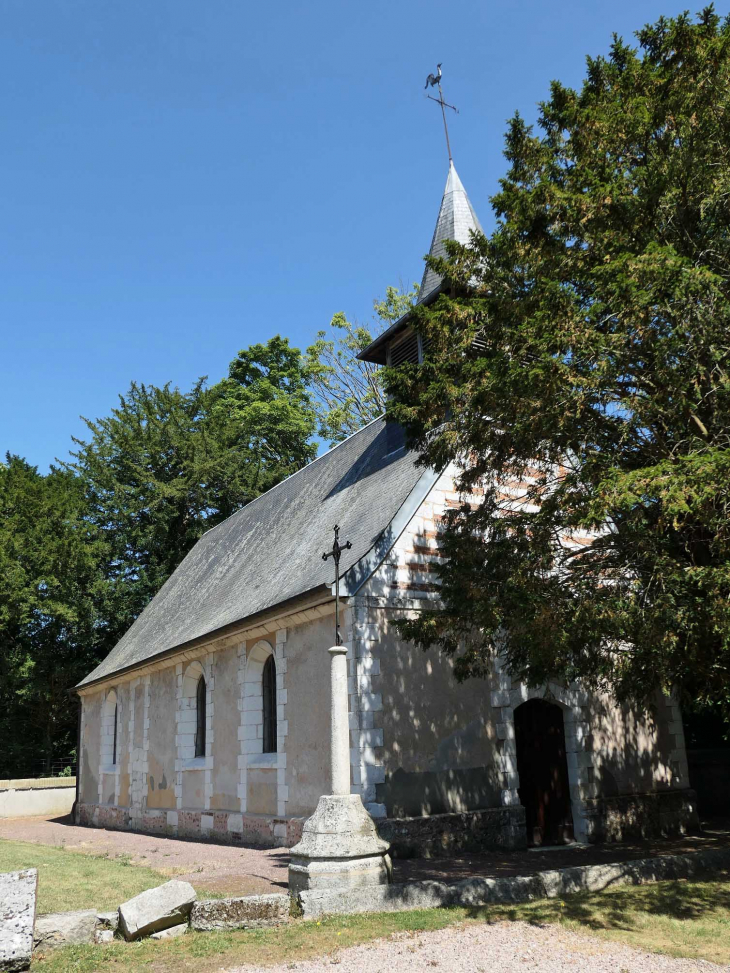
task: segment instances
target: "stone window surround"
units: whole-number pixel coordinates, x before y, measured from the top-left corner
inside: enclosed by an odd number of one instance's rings
[[[110,689],[106,695],[103,703],[100,724],[100,768],[98,789],[100,805],[104,802],[103,795],[104,776],[114,775],[115,779],[114,790],[114,801],[115,805],[118,799],[121,764],[119,757],[119,751],[116,755],[117,761],[113,764],[114,751],[115,715],[116,719],[117,752],[119,748],[120,740],[120,709],[118,695],[115,689]]]
[[[286,718],[286,706],[287,700],[286,677],[287,666],[285,653],[286,629],[279,629],[276,633],[276,643],[274,648],[266,639],[259,639],[247,653],[244,645],[239,648],[239,679],[241,686],[240,706],[241,718],[238,732],[240,743],[239,766],[240,777],[238,789],[241,813],[247,813],[247,768],[277,769],[277,816],[285,817],[288,798],[288,787],[286,783],[286,737],[288,733],[288,722]],[[265,662],[273,654],[276,667],[276,685],[277,753],[263,753],[263,670]]]
[[[102,773],[113,773],[117,771],[118,762],[114,760],[114,726],[116,713],[118,724],[118,697],[115,689],[110,689],[105,697],[102,709],[101,728],[100,768]],[[119,728],[117,724],[117,741],[119,741],[118,730]]]
[[[589,824],[584,802],[600,796],[597,780],[600,773],[602,756],[585,746],[591,734],[590,716],[587,710],[591,696],[576,683],[566,687],[554,683],[531,689],[526,684],[514,682],[504,670],[500,659],[494,661],[498,689],[491,693],[491,706],[498,715],[495,727],[498,743],[497,767],[502,773],[505,786],[501,793],[502,806],[519,805],[516,743],[514,725],[514,709],[531,699],[545,699],[558,705],[563,712],[565,743],[575,841],[586,843],[588,839]],[[670,789],[687,787],[688,775],[680,708],[672,699],[670,729],[675,735],[675,747],[669,754]]]
[[[213,674],[209,656],[204,667],[202,661],[197,660],[189,664],[183,673],[178,674],[180,692],[178,697],[177,720],[177,736],[176,740],[179,764],[179,770],[212,770],[212,764]],[[205,678],[206,690],[206,755],[195,757],[195,736],[197,724],[197,687],[201,677]]]
[[[585,749],[585,742],[591,731],[585,708],[589,701],[588,694],[576,687],[568,688],[551,683],[546,687],[530,688],[524,684],[514,684],[510,676],[502,670],[500,663],[496,659],[495,666],[499,688],[491,693],[490,701],[496,718],[495,729],[498,742],[497,767],[503,775],[503,788],[500,796],[502,806],[519,805],[516,739],[514,724],[514,709],[531,699],[545,699],[558,705],[563,713],[565,744],[575,841],[587,842],[587,820],[583,800],[597,795],[597,785],[593,782],[594,754]]]

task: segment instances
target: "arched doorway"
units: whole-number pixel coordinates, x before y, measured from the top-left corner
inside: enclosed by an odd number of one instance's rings
[[[515,708],[514,718],[520,803],[525,807],[528,845],[554,845],[573,840],[573,825],[562,709],[558,706],[543,699],[532,699]]]

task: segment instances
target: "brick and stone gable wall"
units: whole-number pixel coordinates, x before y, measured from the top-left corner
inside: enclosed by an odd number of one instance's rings
[[[455,685],[449,663],[435,649],[426,653],[400,641],[392,623],[396,618],[440,605],[434,566],[440,563],[439,536],[446,512],[463,504],[454,483],[454,470],[447,470],[439,479],[385,559],[354,599],[350,634],[352,780],[373,815],[403,816],[468,811],[489,806],[514,807],[519,805],[514,709],[529,699],[550,696],[563,711],[576,836],[588,840],[607,833],[605,805],[630,800],[636,820],[642,819],[644,796],[689,788],[680,712],[672,700],[657,699],[653,715],[635,712],[606,697],[588,694],[577,685],[530,688],[513,680],[496,661],[491,678]],[[513,506],[521,504],[540,471],[527,469],[524,478],[504,483],[501,498],[505,517]],[[593,537],[583,534],[560,538],[565,546],[587,546]],[[627,814],[613,810],[619,832]]]

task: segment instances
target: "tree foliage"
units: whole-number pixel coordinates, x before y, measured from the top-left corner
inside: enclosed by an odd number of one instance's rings
[[[107,554],[104,538],[86,518],[82,485],[71,474],[55,469],[45,476],[17,456],[8,455],[0,467],[0,700],[0,777],[12,776],[19,767],[27,773],[39,773],[55,759],[68,759],[76,747],[76,703],[68,695],[69,689],[85,675],[97,660],[100,647],[104,644],[107,590],[103,569]]]
[[[638,49],[615,37],[609,56],[587,60],[587,77],[578,92],[555,82],[540,109],[538,134],[515,116],[505,137],[509,171],[493,201],[499,223],[494,233],[465,247],[449,244],[449,259],[431,263],[446,279],[450,292],[414,314],[415,325],[429,341],[425,364],[388,371],[394,415],[404,422],[424,461],[443,469],[450,461],[461,465],[461,488],[485,490],[480,501],[452,513],[442,539],[446,563],[440,571],[445,609],[402,624],[402,634],[451,653],[462,678],[483,672],[495,650],[503,649],[512,672],[531,683],[577,678],[626,698],[645,700],[658,688],[677,691],[685,701],[719,702],[730,708],[730,193],[730,26],[708,7],[699,16],[660,20],[638,32]],[[515,503],[513,485],[532,473],[535,484]],[[586,530],[595,533],[592,545],[576,545],[570,540]]]
[[[417,300],[419,287],[415,283],[409,292],[389,285],[384,300],[374,300],[375,320],[368,326],[349,321],[343,312],[336,313],[331,320],[329,329],[318,332],[317,339],[306,351],[306,366],[311,387],[314,393],[320,435],[334,445],[385,412],[385,399],[380,368],[372,363],[360,361],[357,357],[382,331],[405,314]]]
[[[109,417],[87,422],[89,439],[77,440],[73,460],[45,476],[14,455],[0,467],[0,727],[5,745],[0,750],[0,777],[40,772],[39,762],[69,757],[76,746],[76,703],[68,691],[106,655],[200,537],[207,530],[308,462],[317,452],[312,439],[316,426],[302,354],[278,336],[240,352],[230,365],[228,377],[209,388],[201,378],[189,391],[133,383]]]
[[[115,599],[110,625],[118,639],[203,533],[310,460],[316,451],[310,440],[315,428],[314,414],[305,386],[301,353],[279,336],[240,352],[230,365],[229,377],[209,388],[201,378],[187,393],[166,385],[160,388],[133,383],[109,417],[86,422],[91,435],[87,441],[75,440],[77,449],[68,468],[79,477],[86,494],[89,520],[104,534],[109,548],[108,577]]]

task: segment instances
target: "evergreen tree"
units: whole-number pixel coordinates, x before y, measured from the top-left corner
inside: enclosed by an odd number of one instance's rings
[[[317,449],[311,441],[315,426],[314,412],[307,396],[301,353],[279,337],[241,352],[231,364],[229,377],[209,388],[201,379],[187,393],[167,385],[162,388],[133,384],[109,417],[86,423],[92,436],[86,441],[76,440],[75,460],[69,467],[84,484],[90,521],[105,535],[110,552],[108,574],[114,601],[110,621],[110,639],[113,644],[125,631],[203,533],[312,459]]]
[[[20,457],[8,455],[0,467],[0,706],[0,777],[29,776],[50,770],[53,760],[66,759],[76,750],[76,701],[69,696],[69,689],[95,665],[105,640],[105,621],[108,611],[104,565],[108,554],[102,534],[86,519],[82,486],[71,474],[54,469],[45,477]]]
[[[660,20],[638,32],[638,49],[615,37],[609,56],[588,60],[586,81],[578,92],[555,82],[541,110],[537,135],[517,116],[509,126],[505,148],[510,167],[493,202],[499,222],[495,234],[464,247],[450,244],[450,259],[431,263],[446,279],[448,293],[414,314],[417,329],[428,339],[426,362],[388,373],[394,415],[404,422],[424,461],[442,469],[449,461],[462,464],[461,486],[485,490],[482,499],[453,513],[444,534],[443,612],[427,612],[401,626],[404,635],[452,654],[462,678],[485,671],[495,650],[502,648],[513,673],[533,684],[576,678],[625,698],[644,700],[657,688],[678,690],[683,700],[730,704],[730,55],[730,25],[709,7],[694,21],[687,15]],[[515,480],[535,471],[536,483],[517,504],[510,494]],[[573,546],[571,536],[586,529],[597,533],[591,546]]]

